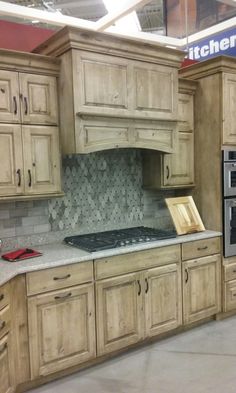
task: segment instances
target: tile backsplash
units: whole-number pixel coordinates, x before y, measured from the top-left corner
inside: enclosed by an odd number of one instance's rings
[[[65,197],[44,200],[21,202],[1,202],[0,207],[0,236],[6,249],[25,245],[45,243],[60,240],[68,234],[107,230],[139,225],[153,225],[157,227],[166,228],[173,225],[163,198],[175,195],[174,191],[151,191],[142,189],[142,161],[141,150],[135,149],[117,149],[82,155],[64,156],[63,161],[63,189],[65,193]]]

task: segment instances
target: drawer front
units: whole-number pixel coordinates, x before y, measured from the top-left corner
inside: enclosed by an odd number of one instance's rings
[[[101,279],[124,274],[133,272],[154,267],[164,265],[171,263],[176,263],[180,262],[180,244],[171,246],[131,253],[128,253],[124,255],[115,256],[101,259],[95,261],[95,279]]]
[[[236,264],[232,264],[230,265],[224,266],[224,280],[226,281],[235,280],[236,278]]]
[[[185,243],[182,244],[182,259],[183,261],[187,260],[201,257],[220,253],[221,249],[220,237],[216,237],[216,238],[205,239],[191,242]]]
[[[26,276],[27,286],[27,294],[30,295],[49,291],[68,287],[84,283],[93,281],[93,264],[92,260],[87,262],[80,263],[49,269],[47,269],[40,271],[28,273]]]
[[[7,306],[1,310],[0,313],[0,338],[1,338],[9,331],[10,327],[10,306]]]
[[[0,310],[10,303],[10,288],[9,283],[6,284],[0,287]]]
[[[236,309],[236,280],[234,280],[230,282],[226,282],[224,285],[224,310],[225,312],[230,311]]]

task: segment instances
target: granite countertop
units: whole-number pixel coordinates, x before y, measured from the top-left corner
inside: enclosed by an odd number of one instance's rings
[[[163,247],[171,245],[209,238],[213,237],[222,236],[222,232],[211,231],[207,231],[186,235],[178,236],[174,238],[139,244],[100,251],[90,253],[74,247],[67,245],[64,243],[55,243],[32,247],[38,251],[42,252],[42,256],[34,258],[30,258],[23,261],[11,262],[6,261],[1,258],[0,261],[0,285],[4,284],[12,278],[20,274],[44,269],[92,260],[117,255],[155,248]]]

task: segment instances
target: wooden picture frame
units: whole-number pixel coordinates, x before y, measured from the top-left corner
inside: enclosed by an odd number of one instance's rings
[[[205,229],[202,221],[193,199],[191,196],[184,196],[186,197],[166,198],[165,200],[173,221],[177,234],[179,235],[197,232],[204,231]]]

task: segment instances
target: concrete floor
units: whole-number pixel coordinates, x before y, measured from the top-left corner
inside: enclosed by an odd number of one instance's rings
[[[217,322],[213,321],[192,330],[147,346],[140,349],[130,351],[120,356],[88,369],[48,384],[36,389],[30,390],[30,393],[211,393],[236,393],[236,316]]]

